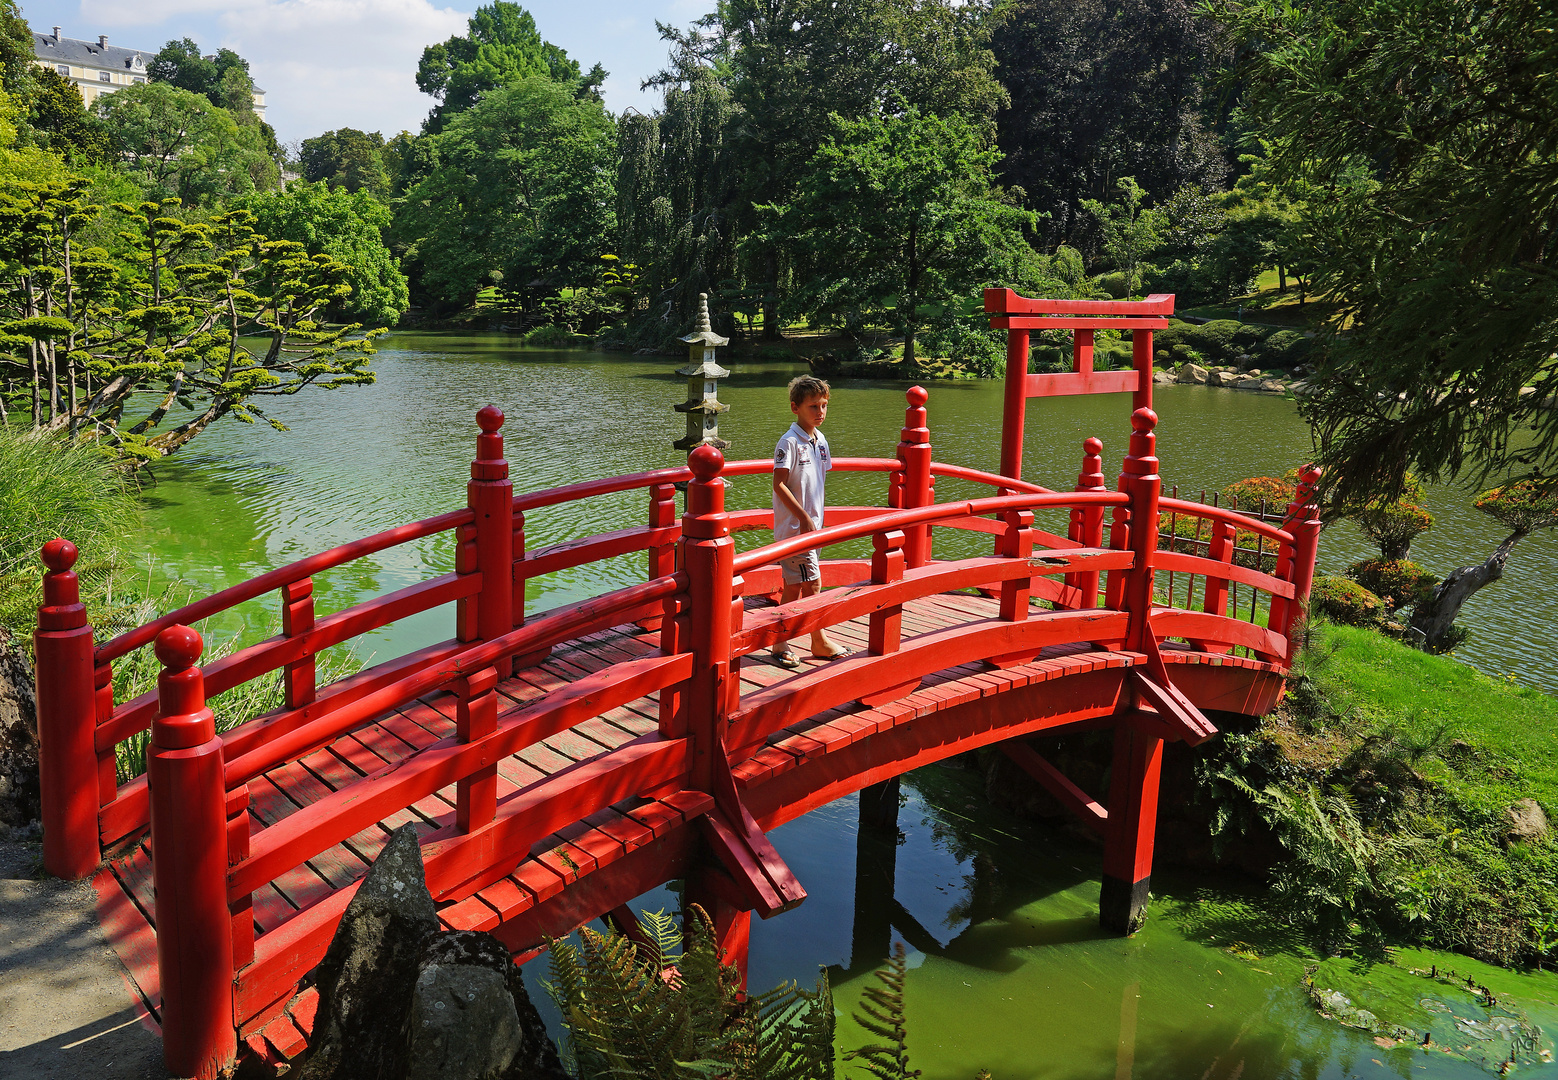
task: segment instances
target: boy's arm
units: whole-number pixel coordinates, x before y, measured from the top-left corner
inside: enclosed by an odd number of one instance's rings
[[[773,492],[780,501],[801,523],[801,532],[815,531],[817,527],[796,496],[788,487],[789,469],[775,467],[773,474]]]

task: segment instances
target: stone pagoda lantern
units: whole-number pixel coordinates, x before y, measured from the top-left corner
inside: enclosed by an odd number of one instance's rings
[[[692,334],[680,339],[689,346],[689,363],[675,372],[687,378],[688,396],[687,401],[673,405],[675,410],[686,414],[686,435],[672,444],[679,450],[689,451],[701,445],[709,445],[723,451],[730,444],[718,436],[718,416],[730,407],[717,400],[717,380],[727,377],[731,373],[716,363],[716,348],[728,344],[729,339],[712,332],[706,293],[700,293],[698,312]]]

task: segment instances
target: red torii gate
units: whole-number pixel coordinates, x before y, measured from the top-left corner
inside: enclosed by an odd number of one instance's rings
[[[728,957],[744,967],[751,911],[771,917],[805,898],[765,833],[813,807],[958,752],[996,744],[1105,839],[1100,922],[1128,934],[1145,914],[1163,740],[1201,741],[1216,733],[1201,708],[1262,712],[1279,696],[1312,576],[1318,521],[1310,469],[1282,527],[1217,507],[1163,498],[1154,449],[1150,336],[1172,310],[1172,297],[1109,303],[1032,300],[990,289],[986,308],[1009,338],[1001,475],[933,461],[923,389],[913,388],[895,458],[836,460],[835,469],[888,475],[887,507],[831,507],[824,530],[738,553],[733,533],[772,528],[768,511],[726,511],[725,478],[768,473],[768,460],[730,463],[705,446],[686,467],[513,495],[496,408],[483,409],[465,508],[324,551],[197,602],[94,648],[66,540],[49,543],[36,644],[47,869],[63,878],[96,874],[119,946],[144,951],[154,932],[156,960],[129,963],[163,1027],[167,1065],[181,1075],[215,1076],[244,1045],[257,1054],[295,1054],[311,1021],[311,998],[297,986],[320,957],[386,820],[420,820],[429,884],[446,925],[491,930],[522,953],[677,876],[711,915]],[[1106,489],[1099,440],[1087,439],[1077,491],[1053,492],[1020,479],[1023,407],[1028,396],[1131,391],[1133,431],[1116,491]],[[457,540],[454,572],[316,619],[312,576],[375,552],[452,530]],[[316,686],[314,655],[380,625],[457,601],[456,636],[325,687]],[[649,493],[648,524],[527,551],[524,515],[569,501],[632,490]],[[546,613],[524,612],[525,580],[634,551],[647,551],[649,581]],[[1115,764],[1106,809],[1022,741],[1035,732],[1089,726],[1115,731]],[[204,667],[190,623],[273,590],[282,598],[283,633]],[[872,557],[823,562],[825,592],[779,608],[746,602],[778,592],[778,558],[869,536]],[[858,634],[862,654],[792,675],[742,660],[823,625]],[[282,708],[220,735],[205,697],[277,670],[285,674]],[[156,695],[115,703],[111,665],[151,644],[165,667]],[[1075,370],[1057,376],[1027,373],[1029,329],[1071,329]],[[953,561],[931,557],[933,527],[992,534],[994,555]],[[1094,372],[1091,335],[1101,328],[1133,331],[1133,370]],[[1178,514],[1210,525],[1204,552],[1158,549],[1158,515]],[[1155,569],[1204,581],[1200,605],[1154,602]],[[147,775],[119,784],[115,747],[150,730]],[[1266,626],[1229,614],[1229,587],[1267,595]],[[937,504],[935,477],[989,486],[994,496]],[[1068,511],[1065,536],[1035,528],[1035,513]],[[528,747],[549,747],[554,765],[521,762]],[[677,521],[673,484],[687,482],[686,512]],[[1260,538],[1253,554],[1237,548],[1240,533]]]

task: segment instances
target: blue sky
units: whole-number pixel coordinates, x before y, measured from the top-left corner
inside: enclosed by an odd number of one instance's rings
[[[207,53],[228,46],[249,60],[256,83],[267,92],[268,118],[284,143],[342,127],[378,130],[389,136],[403,129],[417,130],[433,101],[416,90],[414,75],[423,47],[462,32],[476,0],[23,0],[24,16],[35,31],[46,33],[59,24],[65,37],[90,40],[107,33],[112,44],[156,52],[169,39],[192,37]],[[611,74],[604,88],[605,103],[616,113],[632,106],[646,112],[658,103],[658,94],[639,92],[640,82],[663,66],[667,50],[655,31],[655,20],[685,26],[714,6],[712,0],[520,0],[534,15],[543,37],[562,47],[586,69],[600,61]]]

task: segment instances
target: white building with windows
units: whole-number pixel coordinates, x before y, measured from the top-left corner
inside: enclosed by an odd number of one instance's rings
[[[61,27],[54,26],[52,35],[33,32],[35,56],[39,65],[52,68],[78,86],[87,107],[103,94],[147,81],[146,65],[156,54],[109,45],[107,35],[99,36],[96,43],[61,37]],[[266,108],[263,91],[256,87],[253,92],[255,113],[263,120]]]

